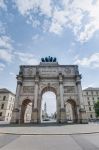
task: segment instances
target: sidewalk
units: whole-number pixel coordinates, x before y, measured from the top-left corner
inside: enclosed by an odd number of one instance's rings
[[[59,125],[55,124],[57,125],[46,125],[48,126],[44,125],[45,126],[39,125],[28,125],[30,126],[26,125],[28,126],[25,125],[21,126],[23,125],[18,126],[20,125],[17,126],[15,125],[11,126],[13,125],[5,126],[0,126],[0,134],[12,134],[27,135],[62,135],[77,134],[84,134],[99,133],[99,125],[97,124],[79,124],[63,125]]]

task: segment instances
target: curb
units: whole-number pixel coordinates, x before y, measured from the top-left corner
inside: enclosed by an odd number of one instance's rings
[[[20,136],[24,135],[22,136],[27,135],[28,136],[29,135],[33,136],[32,135],[38,136],[42,135],[43,136],[50,135],[48,136],[52,136],[56,135],[54,136],[61,135],[61,136],[64,135],[77,135],[90,134],[95,134],[99,133],[99,132],[91,132],[77,133],[62,133],[64,134],[60,133],[50,133],[52,134],[47,133],[43,134],[43,133],[38,134],[40,133],[32,133],[34,134],[28,133],[11,133],[7,132],[3,133],[5,132],[0,132],[0,134],[2,134],[7,135],[5,134],[10,135],[22,135]]]

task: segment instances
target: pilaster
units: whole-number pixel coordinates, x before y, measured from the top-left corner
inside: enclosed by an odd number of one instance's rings
[[[20,76],[17,76],[17,85],[16,92],[15,103],[14,108],[12,114],[11,123],[20,123],[20,114],[21,110],[19,109],[21,109],[19,104],[20,96],[21,89],[22,85],[22,76],[18,75]]]
[[[66,122],[66,115],[64,105],[63,91],[63,77],[61,72],[59,75],[59,80],[60,94],[60,99],[61,103],[60,114],[60,122],[62,123]]]

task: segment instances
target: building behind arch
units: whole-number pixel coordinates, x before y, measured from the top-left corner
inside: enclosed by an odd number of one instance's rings
[[[8,90],[9,89],[3,88],[1,89],[0,90],[0,121],[9,122],[10,122],[12,115],[12,111],[14,107],[15,98],[15,94]]]

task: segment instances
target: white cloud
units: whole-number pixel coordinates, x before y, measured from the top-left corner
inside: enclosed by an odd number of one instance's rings
[[[11,62],[13,57],[13,55],[11,51],[6,50],[2,49],[4,50],[0,49],[0,60],[2,60],[6,62]]]
[[[12,50],[13,50],[12,41],[13,40],[9,39],[11,38],[5,35],[3,36],[1,36],[0,39],[0,60],[2,60],[6,62],[11,62],[13,57]]]
[[[57,3],[52,0],[15,0],[15,3],[20,13],[27,18],[27,22],[32,24],[33,27],[37,27],[38,26],[43,28],[44,22],[47,22],[47,26],[45,27],[49,30],[43,30],[48,31],[57,34],[61,34],[64,28],[69,28],[73,31],[75,35],[77,40],[81,42],[84,42],[88,40],[92,37],[95,32],[95,31],[99,30],[99,0],[97,0],[93,2],[93,0],[82,0],[84,1],[76,0],[71,0],[73,1],[67,0],[63,0],[57,2]],[[61,5],[59,5],[59,2],[60,2]],[[41,19],[42,16],[42,21]]]
[[[16,78],[16,74],[12,72],[8,73],[14,78]]]
[[[1,36],[0,39],[0,50],[2,48],[12,50],[13,49],[12,45],[12,41],[11,38],[5,35],[3,36]]]
[[[32,40],[34,41],[39,39],[40,35],[39,37],[39,34],[34,34],[36,35],[32,36]]]
[[[0,34],[5,34],[5,28],[4,24],[0,21]]]
[[[15,52],[16,57],[25,65],[37,65],[38,63],[37,59],[35,58],[33,54],[29,53]]]
[[[4,0],[0,0],[0,7],[4,9],[6,9],[6,6]]]
[[[75,62],[73,63],[80,65],[84,67],[98,68],[99,68],[99,53],[95,53],[91,55],[92,56],[81,58],[83,59],[76,58]]]
[[[36,35],[32,36],[32,41],[35,43],[39,41],[39,42],[43,40],[43,36],[38,35],[40,34],[34,34]]]
[[[32,9],[33,11],[34,9],[34,12],[38,10],[39,9],[40,9],[42,14],[45,14],[49,16],[51,15],[51,6],[50,2],[52,1],[48,0],[41,0],[43,1],[39,0],[23,0],[25,1],[21,0],[15,0],[15,3],[18,8],[18,9],[22,15],[28,15]]]
[[[3,71],[5,67],[5,65],[1,63],[0,64],[0,71]]]

